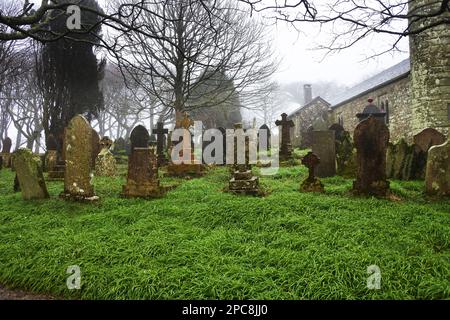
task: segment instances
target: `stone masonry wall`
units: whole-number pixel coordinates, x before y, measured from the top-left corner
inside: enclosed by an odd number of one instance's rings
[[[450,24],[434,27],[418,34],[410,36],[411,73],[412,105],[413,121],[412,125],[414,133],[418,133],[422,129],[428,127],[432,127],[446,134],[450,125],[449,117],[450,109]],[[427,0],[413,0],[410,4],[410,12],[419,13],[429,13],[439,8],[443,1]],[[440,18],[432,19],[429,18],[412,24],[412,29],[416,28],[420,28],[434,22]],[[450,13],[447,12],[445,17],[450,18]]]
[[[368,103],[370,97],[374,99],[374,103],[381,109],[383,106],[388,112],[388,127],[390,131],[390,138],[391,142],[396,142],[401,138],[405,138],[412,143],[413,136],[411,123],[412,121],[410,91],[410,77],[407,76],[387,85],[367,93],[333,109],[332,114],[332,118],[336,120],[340,118],[345,129],[352,134],[358,122],[356,114],[362,112],[364,108]]]

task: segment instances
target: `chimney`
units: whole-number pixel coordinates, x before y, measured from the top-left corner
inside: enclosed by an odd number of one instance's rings
[[[312,88],[311,84],[305,84],[304,87],[304,106],[312,101]]]

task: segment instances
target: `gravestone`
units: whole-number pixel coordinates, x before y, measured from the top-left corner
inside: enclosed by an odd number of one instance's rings
[[[335,132],[335,137],[336,141],[342,141],[345,137],[346,132],[347,132],[342,125],[336,123],[332,125],[327,129],[330,130],[331,130]]]
[[[150,136],[148,131],[144,126],[140,125],[137,125],[132,131],[130,135],[131,148],[130,149],[131,155],[135,148],[148,148],[149,146],[149,142]]]
[[[168,129],[164,129],[164,125],[161,121],[157,123],[157,128],[152,130],[153,134],[157,135],[157,141],[156,139],[157,148],[158,166],[162,166],[167,164],[168,160],[165,154],[164,146],[165,142],[165,135],[169,133]]]
[[[418,179],[424,179],[426,170],[428,150],[433,146],[443,144],[446,140],[444,135],[436,130],[432,128],[426,128],[419,133],[414,136],[414,143],[415,153],[413,163],[412,165],[413,169],[413,178]]]
[[[116,165],[116,161],[113,154],[110,150],[113,144],[112,140],[108,137],[103,137],[100,141],[101,150],[97,157],[95,164],[95,174],[98,176],[102,176],[115,177],[117,170]]]
[[[16,170],[17,178],[24,201],[25,200],[42,199],[49,198],[49,195],[46,186],[42,171],[42,167],[40,158],[38,155],[34,155],[30,149],[19,149],[14,154],[14,161]]]
[[[386,178],[386,152],[389,139],[389,131],[386,125],[377,118],[373,116],[368,116],[370,117],[360,122],[355,129],[354,134],[354,141],[357,152],[357,175],[356,179],[353,183],[353,190],[355,194],[379,196],[383,197],[388,195],[389,189],[389,182]]]
[[[270,150],[271,146],[271,132],[269,127],[265,124],[261,126],[258,131],[258,152],[259,150],[259,146],[261,145],[265,145],[266,149],[269,150]]]
[[[445,196],[450,196],[450,129],[449,132],[449,136],[448,140],[444,143],[440,145],[436,145],[431,147],[428,152],[428,156],[427,161],[425,182],[426,188],[426,193],[430,195]]]
[[[302,158],[302,164],[308,168],[308,176],[302,183],[300,187],[300,191],[307,192],[324,192],[324,187],[320,180],[315,175],[316,168],[320,163],[320,159],[317,155],[310,151],[307,155]]]
[[[47,148],[46,159],[45,164],[48,175],[47,179],[51,181],[63,181],[64,179],[65,166],[65,162],[62,157],[58,152],[58,142],[53,134],[49,134],[47,138]]]
[[[397,179],[402,180],[409,180],[412,176],[412,167],[414,156],[414,146],[408,144],[403,138],[396,144],[389,143],[387,150],[386,163],[386,168],[387,178]]]
[[[313,130],[313,139],[312,152],[320,158],[320,163],[316,166],[315,171],[315,175],[321,178],[330,177],[336,175],[336,153],[335,136],[335,132],[331,130],[321,131]]]
[[[100,137],[96,130],[92,128],[92,158],[91,167],[93,172],[95,169],[95,162],[97,157],[101,150],[100,139]]]
[[[234,139],[234,159],[235,163],[231,167],[233,171],[233,175],[229,182],[229,191],[234,194],[257,195],[260,193],[259,182],[259,177],[253,175],[250,162],[249,151],[250,145],[249,140],[247,136],[245,136],[245,149],[244,153],[245,153],[244,163],[239,163],[238,158],[238,144],[239,140],[237,136]],[[235,125],[235,130],[242,129],[242,125],[243,124],[239,123]]]
[[[158,174],[157,159],[152,149],[148,147],[140,147],[140,145],[147,144],[144,137],[148,136],[140,126],[140,128],[136,127],[133,132],[136,130],[135,134],[131,133],[131,144],[134,146],[128,161],[128,167],[127,184],[123,186],[122,196],[129,198],[139,197],[146,198],[150,198],[162,196],[164,193],[164,189],[160,186],[160,182],[158,178]]]
[[[98,200],[94,193],[94,188],[91,182],[93,175],[92,171],[93,143],[93,131],[87,120],[82,115],[77,115],[71,120],[66,128],[64,141],[66,162],[64,184],[64,191],[61,195],[62,198],[83,201],[93,201]]]
[[[187,131],[184,137],[182,137],[182,148],[177,155],[173,154],[173,149],[170,150],[171,156],[170,162],[167,169],[167,175],[175,177],[193,177],[200,176],[204,174],[205,166],[202,164],[203,160],[199,160],[195,159],[194,151],[192,142],[190,134],[188,134],[190,127],[194,125],[194,121],[190,119],[187,113],[185,111],[183,118],[176,121],[175,129],[183,129]],[[175,163],[172,161],[176,158],[179,162]],[[175,141],[171,141],[172,144]],[[173,145],[170,146],[173,148]]]
[[[281,131],[281,144],[279,154],[279,159],[283,161],[292,158],[292,147],[290,134],[291,128],[295,126],[293,121],[287,119],[287,115],[288,114],[284,113],[281,115],[282,119],[283,120],[277,120],[275,123],[276,126],[281,126],[280,133]]]
[[[11,168],[12,166],[12,159],[11,155],[12,141],[9,137],[6,137],[2,142],[2,153],[1,151],[0,156],[2,159],[2,166],[6,168]]]
[[[343,177],[350,178],[355,178],[357,169],[356,160],[356,152],[354,148],[354,145],[349,132],[345,131],[342,133],[342,137],[341,141],[336,140],[336,156],[337,174]]]

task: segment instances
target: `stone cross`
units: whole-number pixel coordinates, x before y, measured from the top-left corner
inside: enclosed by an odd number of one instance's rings
[[[310,152],[305,156],[304,156],[302,160],[302,164],[307,167],[309,171],[308,180],[309,181],[314,181],[315,179],[314,173],[316,167],[320,162],[319,156],[318,158],[317,155],[312,152]]]
[[[179,120],[176,121],[176,128],[183,128],[188,130],[190,127],[194,125],[194,121],[190,119],[188,114],[186,113],[188,112],[184,112],[183,117],[183,119]]]
[[[288,120],[286,115],[288,114],[284,113],[281,115],[282,119],[283,120],[278,120],[275,122],[276,126],[281,126],[281,138],[280,157],[281,159],[285,159],[291,157],[292,153],[292,149],[290,137],[290,128],[294,126],[294,122],[292,120]]]
[[[164,142],[165,134],[169,133],[168,129],[164,129],[164,125],[162,122],[158,122],[157,125],[157,129],[152,129],[152,133],[157,135],[157,150],[158,164],[160,165],[164,163],[166,161],[164,153]]]

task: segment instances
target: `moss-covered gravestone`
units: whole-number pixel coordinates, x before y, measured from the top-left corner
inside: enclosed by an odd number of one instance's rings
[[[357,151],[357,175],[356,179],[353,183],[353,190],[355,194],[364,195],[371,195],[384,197],[388,195],[389,191],[389,182],[386,177],[386,152],[389,139],[389,131],[386,125],[375,116],[369,114],[369,117],[358,124],[354,132],[354,141]]]
[[[132,151],[128,161],[128,168],[127,183],[123,186],[122,195],[123,197],[132,198],[138,197],[143,198],[150,198],[159,197],[163,195],[166,191],[160,186],[160,182],[158,178],[157,158],[152,149],[148,148],[149,135],[147,130],[142,126],[137,126],[131,134]]]
[[[11,168],[12,163],[11,152],[12,142],[10,138],[8,137],[6,137],[2,142],[3,147],[2,148],[2,152],[1,150],[0,156],[2,159],[2,166],[6,168]]]
[[[426,176],[425,180],[426,188],[426,193],[431,195],[444,196],[450,196],[450,134],[448,140],[444,144],[436,146],[431,147],[428,152],[428,156],[426,170]]]
[[[387,161],[386,165],[387,177],[390,178],[402,180],[409,180],[412,176],[412,167],[414,156],[414,146],[410,145],[402,138],[398,143],[394,144],[389,144],[387,151]]]
[[[93,186],[91,180],[93,176],[92,171],[93,143],[93,130],[85,118],[80,115],[76,115],[69,123],[65,131],[65,167],[64,190],[60,197],[73,200],[88,201],[94,201],[99,199],[95,195]]]
[[[34,155],[30,149],[19,149],[14,154],[14,160],[17,177],[22,195],[23,199],[28,200],[49,198],[49,195],[46,186],[42,171],[42,167],[39,155]]]
[[[116,175],[117,169],[116,165],[116,161],[113,154],[111,153],[110,149],[113,143],[109,137],[103,137],[100,141],[101,150],[96,159],[95,164],[95,174],[98,176],[106,176],[113,177]]]
[[[428,151],[432,146],[444,144],[446,140],[445,136],[434,128],[426,128],[419,133],[414,136],[414,141],[415,153],[413,163],[412,165],[413,169],[413,178],[418,179],[425,179],[425,174],[427,162]]]
[[[300,187],[300,191],[305,192],[324,192],[324,187],[322,183],[314,174],[316,166],[320,163],[319,157],[312,152],[309,152],[306,156],[302,158],[302,164],[306,166],[309,170],[308,177],[302,183]]]

